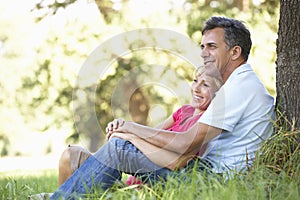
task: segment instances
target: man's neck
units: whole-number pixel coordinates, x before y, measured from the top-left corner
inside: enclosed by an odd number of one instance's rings
[[[239,67],[247,62],[244,60],[237,62],[230,63],[232,64],[224,69],[227,69],[221,74],[222,76],[222,78],[224,82],[225,83],[233,72],[234,71]]]

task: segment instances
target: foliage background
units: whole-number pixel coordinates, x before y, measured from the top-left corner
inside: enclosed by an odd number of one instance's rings
[[[97,2],[101,7],[100,12],[95,2],[82,0],[72,1],[42,1],[36,8],[36,1],[6,1],[0,0],[0,86],[1,90],[0,99],[0,157],[21,155],[26,156],[50,154],[60,154],[67,143],[79,143],[94,152],[103,142],[103,133],[95,132],[93,126],[96,123],[87,116],[79,119],[73,116],[73,104],[72,93],[76,85],[76,78],[82,65],[92,51],[102,43],[113,36],[131,30],[139,28],[166,28],[189,36],[196,42],[200,41],[201,35],[199,31],[205,20],[212,15],[220,15],[234,17],[244,21],[252,33],[253,47],[249,61],[271,94],[275,97],[275,74],[276,44],[279,6],[277,1],[269,0],[241,1],[249,3],[241,7],[239,1],[179,0],[169,1],[116,0],[112,1],[108,0]],[[133,52],[119,59],[110,65],[110,69],[103,77],[99,77],[99,83],[97,89],[97,101],[95,107],[99,122],[102,127],[114,117],[124,117],[128,119],[139,119],[141,123],[152,125],[156,124],[159,120],[166,117],[183,102],[188,103],[189,90],[177,97],[159,87],[140,87],[136,95],[142,97],[143,101],[134,101],[135,105],[139,103],[140,112],[132,112],[130,116],[124,116],[128,108],[120,106],[118,112],[113,112],[110,108],[112,91],[114,91],[117,83],[126,73],[132,72],[138,68],[138,76],[141,80],[146,77],[149,68],[140,66],[155,64],[167,66],[182,77],[183,83],[189,83],[192,79],[193,68],[187,65],[180,59],[159,51]],[[77,132],[74,123],[77,119],[81,129],[87,132]],[[173,77],[165,73],[166,77]],[[129,85],[136,84],[130,81]],[[141,115],[143,118],[134,118]],[[85,101],[90,101],[88,96]],[[84,106],[77,109],[85,109]]]

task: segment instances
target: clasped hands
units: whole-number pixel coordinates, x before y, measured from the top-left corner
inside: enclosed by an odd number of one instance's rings
[[[106,131],[106,140],[108,141],[110,138],[117,137],[125,139],[127,139],[124,133],[128,132],[125,127],[124,125],[129,122],[125,122],[125,120],[121,118],[117,118],[119,119],[115,119],[107,124]]]

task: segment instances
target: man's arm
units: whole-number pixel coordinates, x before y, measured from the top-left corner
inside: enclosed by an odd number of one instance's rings
[[[128,133],[127,134],[121,133],[113,133],[111,137],[117,137],[129,141],[133,144],[148,158],[153,162],[159,166],[168,168],[171,170],[179,169],[186,166],[187,162],[195,157],[195,156],[197,152],[192,152],[189,154],[183,155],[170,151],[160,148],[152,144],[151,144],[135,135]]]
[[[109,140],[111,134],[115,131],[125,123],[125,120],[121,118],[116,118],[118,119],[115,119],[109,123],[107,124],[106,131],[106,140]],[[173,125],[174,123],[173,115],[170,115],[166,120],[155,126],[155,128],[160,129],[167,129]]]
[[[124,134],[131,133],[143,139],[152,144],[161,148],[181,154],[189,154],[190,152],[194,152],[200,149],[202,145],[204,145],[214,138],[219,135],[222,131],[221,129],[217,128],[198,122],[191,127],[188,131],[182,132],[175,132],[159,129],[153,128],[146,126],[141,125],[133,122],[125,122],[122,126],[118,127],[117,132],[121,132]]]

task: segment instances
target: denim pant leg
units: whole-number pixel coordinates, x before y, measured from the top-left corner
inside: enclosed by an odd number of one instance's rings
[[[144,175],[149,174],[151,179],[155,179],[159,176],[165,179],[170,170],[166,168],[162,168],[151,161],[130,142],[117,138],[112,138],[99,149],[94,155],[89,157],[71,177],[63,184],[57,190],[51,197],[51,199],[59,199],[59,197],[68,198],[68,199],[73,195],[86,193],[94,185],[101,184],[102,189],[106,190],[113,185],[116,180],[120,180],[123,172],[130,174],[140,174]]]

